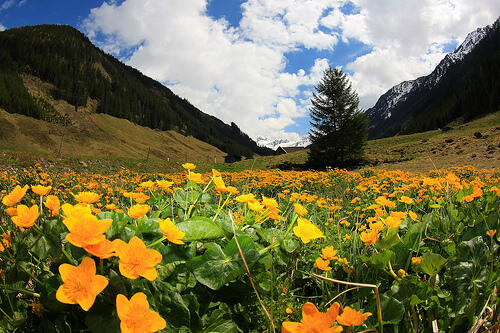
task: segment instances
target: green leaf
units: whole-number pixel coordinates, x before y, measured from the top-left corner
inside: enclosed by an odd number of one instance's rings
[[[234,238],[233,238],[223,250],[219,244],[213,243],[206,244],[206,252],[201,256],[196,257],[191,260],[193,271],[197,280],[204,285],[214,290],[217,290],[227,283],[234,280],[246,272],[244,265]],[[247,236],[239,236],[238,240],[248,265],[251,265],[258,260],[259,256],[252,239]]]
[[[143,218],[137,223],[139,223],[138,228],[138,232],[142,234],[148,234],[156,236],[162,236],[162,233],[159,227],[158,219],[154,218]]]
[[[418,248],[419,243],[420,235],[425,229],[426,224],[422,223],[416,223],[411,225],[408,229],[406,233],[403,237],[403,241],[407,248],[416,251]]]
[[[298,247],[299,246],[299,242],[297,240],[293,239],[287,239],[289,238],[282,240],[281,244],[280,244],[282,249],[283,248],[285,251],[289,253],[293,253]]]
[[[91,308],[85,317],[85,323],[92,333],[117,333],[121,332],[120,327],[120,322],[117,316],[113,314],[113,307],[105,304],[96,302]]]
[[[110,212],[103,212],[98,215],[99,219],[112,219],[112,223],[111,225],[106,232],[106,238],[111,239],[117,235],[121,234],[123,232],[123,228],[128,224],[131,219],[128,215],[122,213]]]
[[[379,239],[376,244],[377,249],[390,249],[395,245],[401,242],[401,241],[398,234],[399,230],[400,229],[393,228],[389,228],[389,230],[387,234],[384,238]]]
[[[185,191],[183,190],[177,190],[173,193],[173,197],[176,202],[184,209],[187,209],[188,204],[187,195]]]
[[[432,253],[433,252],[429,252],[422,255],[422,261],[420,267],[424,273],[428,274],[432,276],[436,274],[440,271],[442,267],[447,261],[445,258],[438,254]]]
[[[169,325],[172,325],[176,327],[186,326],[190,326],[190,311],[180,294],[170,285],[170,284],[157,280],[153,282],[154,288],[157,292],[158,297],[154,297],[157,302],[156,306],[161,313],[163,317],[169,319]]]
[[[364,262],[368,263],[378,268],[383,269],[387,266],[388,262],[390,261],[394,254],[394,252],[390,250],[386,250],[386,251],[374,254],[368,257],[366,256],[360,256],[360,259]]]
[[[43,236],[39,236],[33,240],[31,247],[31,252],[38,256],[42,260],[49,258],[49,257],[53,260],[60,257],[61,253],[59,250],[60,243],[56,242],[54,239],[47,237]]]
[[[211,314],[209,318],[206,318],[206,325],[200,333],[209,333],[218,332],[237,333],[238,329],[237,325],[231,319],[230,313],[221,309],[215,309]]]
[[[221,228],[211,220],[205,217],[193,217],[185,221],[176,224],[177,228],[186,233],[182,240],[186,242],[190,242],[198,240],[214,239],[224,237],[224,232],[222,228]]]
[[[405,312],[405,308],[402,302],[399,301],[394,297],[383,294],[381,297],[381,307],[383,322],[387,324],[398,324],[402,319]]]

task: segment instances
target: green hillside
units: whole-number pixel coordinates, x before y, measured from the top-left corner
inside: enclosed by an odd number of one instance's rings
[[[227,125],[215,117],[205,114],[158,82],[141,74],[138,70],[128,66],[97,48],[79,31],[69,26],[51,25],[41,25],[10,29],[0,32],[0,107],[10,113],[16,113],[56,123],[69,125],[69,121],[65,114],[54,108],[44,100],[32,97],[27,91],[22,79],[23,75],[33,76],[54,86],[50,93],[53,99],[66,101],[73,106],[75,111],[91,102],[96,104],[96,112],[128,120],[136,124],[154,129],[176,131],[186,136],[191,136],[208,143],[229,154],[241,155],[250,157],[255,153],[262,155],[272,153],[269,149],[260,147],[238,128],[236,124]]]

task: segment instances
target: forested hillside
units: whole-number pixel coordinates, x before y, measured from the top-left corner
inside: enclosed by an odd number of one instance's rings
[[[439,128],[458,118],[466,122],[492,112],[500,111],[500,20],[497,20],[488,30],[487,34],[466,54],[458,59],[446,56],[431,74],[412,81],[406,81],[390,89],[386,94],[382,95],[376,105],[365,112],[370,120],[370,138],[377,138],[401,134],[410,134]],[[459,46],[452,54],[456,56],[463,46]]]
[[[129,120],[140,125],[162,130],[174,130],[185,135],[191,135],[228,153],[250,157],[255,153],[263,155],[271,153],[270,149],[260,147],[234,124],[228,125],[215,117],[205,114],[158,82],[141,74],[138,70],[125,65],[115,58],[106,54],[96,47],[79,31],[69,26],[51,25],[42,25],[10,29],[0,33],[0,107],[11,113],[17,113],[44,120],[60,123],[67,123],[68,119],[42,100],[30,96],[23,84],[21,74],[29,74],[55,86],[51,93],[55,99],[63,99],[78,108],[87,104],[89,99],[97,101],[97,112]]]

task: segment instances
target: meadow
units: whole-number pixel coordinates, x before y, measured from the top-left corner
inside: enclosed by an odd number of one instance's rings
[[[418,173],[367,168],[359,170],[293,171],[268,170],[198,173],[195,164],[185,163],[182,171],[168,174],[135,172],[128,170],[108,174],[49,171],[42,165],[0,173],[1,224],[0,271],[3,286],[0,295],[1,329],[11,332],[304,332],[466,332],[496,331],[499,327],[499,218],[500,174],[497,170],[454,167]]]

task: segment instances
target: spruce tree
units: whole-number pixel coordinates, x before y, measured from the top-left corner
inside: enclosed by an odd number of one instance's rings
[[[316,92],[311,99],[310,117],[312,121],[309,123],[314,127],[310,130],[311,146],[308,162],[311,166],[322,168],[326,166],[339,167],[348,167],[359,163],[363,157],[363,148],[367,140],[368,122],[359,106],[359,97],[352,87],[345,73],[341,69],[329,67],[324,73],[322,79],[315,88]]]

